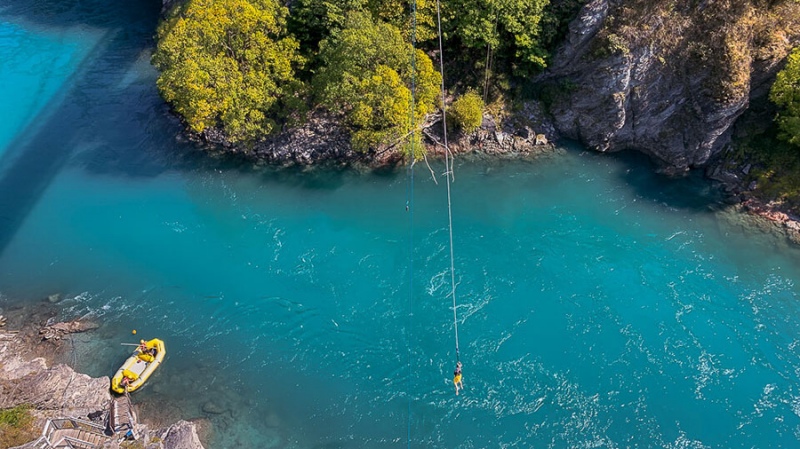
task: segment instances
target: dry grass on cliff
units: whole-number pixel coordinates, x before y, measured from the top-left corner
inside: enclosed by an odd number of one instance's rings
[[[774,65],[780,62],[800,39],[800,2],[793,0],[697,0],[688,2],[675,0],[656,2],[648,0],[631,0],[623,2],[614,10],[598,36],[606,39],[608,52],[617,53],[627,48],[650,48],[664,65],[692,76],[705,72],[709,74],[705,89],[714,100],[726,104],[742,101],[749,94],[752,68],[755,63]]]
[[[39,430],[34,427],[35,418],[31,415],[29,406],[21,405],[13,408],[0,410],[0,447],[5,448],[19,446],[35,439],[39,436]]]

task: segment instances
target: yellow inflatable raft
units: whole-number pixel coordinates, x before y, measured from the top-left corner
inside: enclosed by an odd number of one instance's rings
[[[142,343],[118,370],[112,379],[111,384],[112,390],[117,393],[133,392],[142,386],[162,362],[166,354],[164,342],[159,339],[153,339],[146,342],[142,339]]]

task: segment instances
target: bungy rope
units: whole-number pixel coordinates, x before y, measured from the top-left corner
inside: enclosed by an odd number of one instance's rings
[[[411,45],[412,49],[411,54],[411,97],[409,113],[409,118],[411,131],[410,138],[410,162],[407,173],[408,186],[407,191],[406,210],[409,214],[409,284],[407,338],[407,367],[408,371],[407,384],[407,448],[411,449],[412,411],[412,377],[413,370],[411,344],[413,320],[414,271],[413,267],[414,251],[414,236],[413,232],[414,216],[413,212],[415,151],[414,144],[416,140],[414,135],[416,131],[414,109],[415,103],[416,77],[416,0],[411,0],[411,14],[412,26]]]
[[[441,98],[443,133],[443,141],[445,150],[445,176],[447,180],[448,223],[449,237],[450,263],[451,290],[450,294],[452,301],[456,358],[456,362],[460,361],[456,291],[454,260],[453,230],[451,190],[451,178],[454,179],[453,164],[453,156],[450,151],[447,138],[447,133],[445,93],[443,51],[441,24],[440,1],[437,0],[436,4],[437,12],[438,40],[439,45],[440,73],[442,77],[441,88]]]

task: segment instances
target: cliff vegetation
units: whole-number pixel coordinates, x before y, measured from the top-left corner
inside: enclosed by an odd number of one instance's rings
[[[734,145],[734,149],[724,156],[724,163],[729,170],[742,172],[742,184],[746,185],[744,198],[757,198],[761,203],[770,203],[779,208],[797,214],[800,209],[800,48],[795,48],[787,59],[786,66],[777,74],[775,83],[771,86],[769,98],[775,106],[767,109],[767,115],[775,120],[765,126],[750,122]]]
[[[38,436],[39,432],[34,426],[34,418],[30,411],[31,407],[23,404],[10,408],[0,410],[0,447],[8,448],[22,445],[34,439]]]
[[[460,144],[483,148],[493,137],[492,150],[510,141],[507,124],[543,115],[539,100],[553,125],[537,122],[550,134],[571,137],[598,151],[638,150],[651,156],[667,174],[721,163],[730,183],[745,183],[748,194],[800,205],[800,169],[798,146],[800,124],[798,51],[788,56],[800,43],[800,0],[441,0],[447,99],[455,132],[481,134]],[[233,151],[253,152],[260,159],[276,162],[292,158],[301,163],[394,153],[407,156],[409,148],[421,149],[418,130],[438,119],[440,81],[435,1],[365,0],[297,0],[285,3],[274,0],[184,0],[174,7],[159,29],[153,62],[162,72],[157,86],[192,131]],[[524,134],[539,140],[540,135],[524,125]]]
[[[276,133],[292,129],[310,117],[323,118],[346,135],[350,146],[360,153],[380,147],[423,148],[411,142],[412,130],[422,128],[427,117],[439,109],[441,76],[431,57],[438,55],[436,4],[434,0],[417,0],[414,18],[411,2],[368,0],[299,0],[286,4],[275,0],[187,0],[174,7],[158,29],[158,45],[152,61],[161,72],[157,87],[191,131],[245,149]],[[480,124],[482,112],[473,110],[489,100],[497,100],[510,90],[510,78],[522,79],[547,67],[552,47],[584,0],[461,0],[442,0],[442,33],[453,90],[448,97],[456,99],[466,92],[473,92],[461,105],[469,106],[471,115],[462,128],[470,131]],[[480,104],[474,100],[474,92],[483,92]]]

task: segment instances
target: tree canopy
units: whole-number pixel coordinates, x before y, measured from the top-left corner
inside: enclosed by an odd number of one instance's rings
[[[438,54],[435,0],[417,0],[413,4],[405,0],[296,0],[286,3],[275,0],[186,0],[160,27],[153,63],[162,72],[157,84],[162,95],[196,133],[211,128],[221,129],[230,142],[252,142],[261,138],[289,119],[302,118],[302,110],[322,108],[343,116],[355,148],[364,149],[407,140],[410,133],[437,107],[441,78],[429,56]],[[457,56],[450,64],[459,78],[459,91],[482,86],[486,46],[492,49],[493,60],[502,60],[502,71],[513,67],[521,75],[544,68],[547,54],[541,36],[547,40],[553,32],[543,32],[541,24],[548,21],[547,0],[441,0],[445,52]],[[584,0],[561,0],[576,4]]]
[[[433,111],[441,82],[440,74],[434,70],[432,61],[425,53],[412,47],[396,26],[380,21],[375,21],[369,12],[352,12],[348,17],[345,28],[333,34],[320,45],[320,57],[322,65],[313,81],[313,92],[318,101],[331,110],[344,112],[352,129],[354,147],[363,150],[379,144],[388,144],[406,137],[412,128],[424,120],[425,115]]]
[[[295,77],[295,68],[303,62],[298,53],[298,40],[285,34],[285,23],[288,10],[274,0],[188,0],[174,16],[163,23],[158,32],[159,40],[153,59],[154,65],[162,71],[157,84],[162,95],[186,121],[192,130],[198,132],[211,127],[221,127],[231,141],[250,141],[273,131],[275,117],[280,116],[275,106],[282,98],[292,95],[299,87]]]
[[[445,30],[449,38],[453,37],[470,50],[485,50],[489,46],[496,53],[505,58],[513,59],[515,64],[521,67],[523,71],[541,69],[546,66],[547,51],[544,47],[541,40],[542,29],[540,24],[550,0],[448,0],[443,8]]]
[[[786,67],[778,73],[770,92],[770,98],[780,109],[776,121],[781,133],[779,137],[800,148],[800,47],[793,50],[788,57]]]

